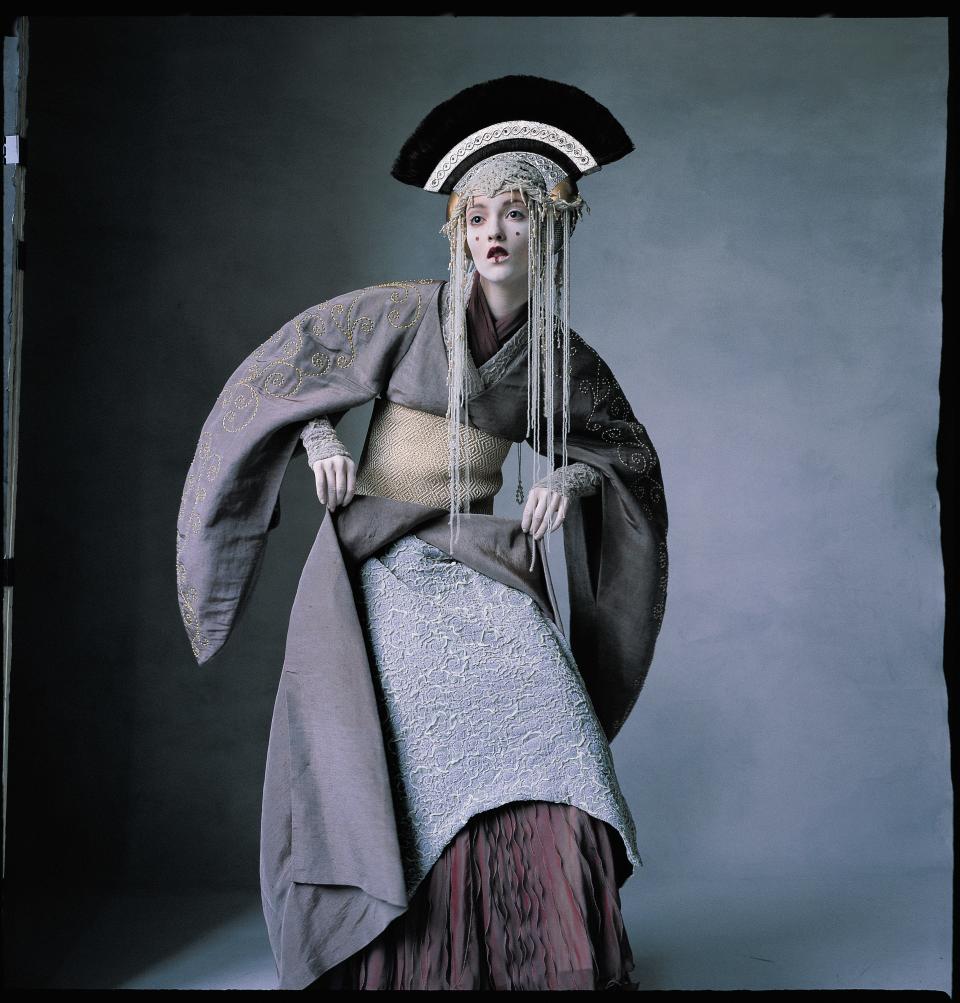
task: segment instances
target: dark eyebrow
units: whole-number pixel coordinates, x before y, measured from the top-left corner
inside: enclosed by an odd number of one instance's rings
[[[489,209],[489,207],[486,203],[480,202],[472,202],[469,206],[469,210],[476,209]],[[525,206],[525,204],[522,199],[515,198],[509,202],[504,204],[503,208],[517,204]]]

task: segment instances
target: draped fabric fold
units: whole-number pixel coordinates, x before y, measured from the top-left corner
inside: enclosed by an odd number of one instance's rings
[[[340,963],[307,988],[313,990],[595,990],[639,988],[629,977],[635,965],[623,922],[616,880],[616,834],[607,824],[567,804],[523,800],[474,816],[450,843],[411,902],[409,909],[363,950]]]
[[[183,491],[177,524],[177,580],[181,612],[197,662],[202,665],[221,649],[256,582],[269,530],[278,524],[277,500],[283,475],[299,442],[299,431],[311,416],[341,414],[376,397],[406,353],[440,284],[422,281],[369,287],[320,303],[287,322],[243,361],[228,380],[204,424]]]
[[[600,494],[572,500],[564,524],[564,545],[571,612],[569,641],[609,741],[616,736],[633,707],[645,681],[664,614],[668,578],[667,511],[659,459],[644,425],[638,422],[623,391],[607,364],[576,332],[571,332],[572,425],[567,444],[569,458],[589,463],[603,474]],[[527,442],[545,455],[544,443],[530,436]]]
[[[494,318],[482,288],[479,273],[475,273],[474,280],[466,306],[466,314],[468,341],[475,364],[479,366],[492,357],[505,341],[527,321],[528,306],[526,302],[508,315],[498,320]]]

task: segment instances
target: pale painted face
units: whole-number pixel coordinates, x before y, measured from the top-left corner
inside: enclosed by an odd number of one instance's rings
[[[465,215],[467,243],[471,256],[480,275],[490,283],[523,284],[527,283],[529,222],[527,208],[518,191],[492,196],[475,196],[471,198]]]

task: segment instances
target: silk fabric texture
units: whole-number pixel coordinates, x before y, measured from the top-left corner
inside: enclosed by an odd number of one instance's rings
[[[525,303],[508,315],[498,321],[493,316],[482,288],[479,273],[476,273],[467,304],[467,325],[469,345],[475,364],[479,366],[493,356],[506,340],[516,332],[526,321],[528,305]]]

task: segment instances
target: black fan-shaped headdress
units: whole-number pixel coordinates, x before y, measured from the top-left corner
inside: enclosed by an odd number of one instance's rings
[[[545,156],[561,167],[573,182],[630,153],[635,147],[621,125],[607,108],[577,87],[531,75],[510,75],[468,87],[431,110],[404,144],[390,172],[400,182],[449,195],[457,181],[478,161],[502,152],[527,151]]]

